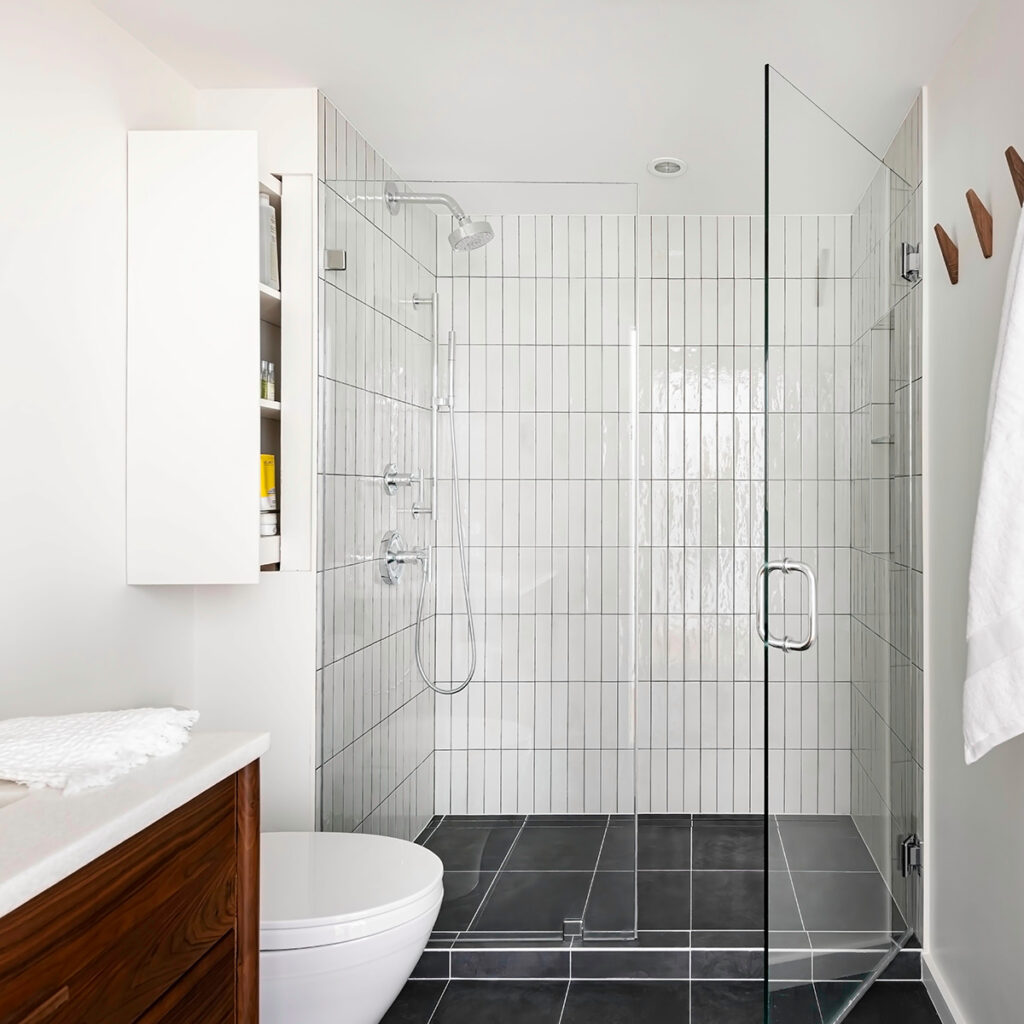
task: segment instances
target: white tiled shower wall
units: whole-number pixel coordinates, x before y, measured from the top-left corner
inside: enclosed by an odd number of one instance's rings
[[[763,221],[758,218],[656,217],[632,217],[507,216],[492,219],[499,236],[482,251],[452,258],[441,227],[437,260],[443,331],[453,325],[461,346],[456,386],[473,597],[481,643],[481,668],[467,692],[436,705],[436,803],[438,813],[632,811],[655,811],[744,812],[761,810],[763,777],[763,654],[753,624],[753,577],[761,558],[764,492]],[[850,464],[850,217],[784,218],[772,224],[772,355],[767,384],[773,546],[815,565],[820,577],[820,640],[815,652],[773,665],[769,749],[772,809],[790,812],[848,812],[850,787],[849,548]],[[464,671],[466,646],[447,484],[442,485],[438,587],[438,665],[444,679]],[[635,778],[628,679],[632,640],[632,458],[627,425],[636,406],[639,426],[638,710]],[[627,331],[640,324],[636,370]]]
[[[451,326],[458,336],[455,423],[459,442],[473,603],[481,652],[477,677],[463,693],[436,705],[436,808],[439,813],[591,812],[633,809],[633,755],[629,724],[633,588],[633,458],[629,430],[634,376],[630,330],[635,321],[635,219],[627,216],[489,216],[497,237],[481,251],[451,256],[444,225],[439,232],[438,264],[442,338]],[[468,652],[452,516],[447,436],[442,444],[438,565],[438,667],[444,680],[464,674]]]
[[[323,830],[372,832],[414,838],[433,814],[433,695],[417,677],[413,653],[417,568],[408,566],[402,586],[386,587],[379,573],[376,550],[385,531],[398,528],[408,548],[429,543],[429,522],[411,516],[409,491],[388,497],[381,483],[384,466],[391,461],[406,473],[429,465],[431,350],[430,312],[413,308],[412,295],[434,290],[436,217],[424,209],[407,208],[393,217],[382,202],[380,182],[395,174],[329,102],[320,97],[320,246],[347,251],[347,271],[321,271],[319,284],[318,593],[320,622],[317,661],[318,724],[317,775],[320,825]],[[433,622],[426,622],[423,648],[433,650]]]

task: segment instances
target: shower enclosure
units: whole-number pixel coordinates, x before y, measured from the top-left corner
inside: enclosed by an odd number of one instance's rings
[[[327,104],[338,172],[321,181],[321,488],[320,815],[322,828],[385,832],[423,842],[444,860],[446,897],[418,976],[447,978],[472,953],[472,977],[502,977],[515,950],[517,978],[655,978],[674,983],[693,1024],[735,1019],[836,1024],[880,971],[919,972],[911,931],[920,925],[920,310],[914,247],[920,242],[920,119],[915,107],[883,162],[779,75],[766,70],[765,210],[736,216],[639,213],[636,185],[401,180]]]

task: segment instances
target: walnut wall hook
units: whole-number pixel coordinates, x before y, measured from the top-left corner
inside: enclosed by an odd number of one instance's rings
[[[993,251],[993,219],[991,214],[973,189],[967,191],[966,197],[982,251],[986,259],[991,258]]]
[[[1024,206],[1024,161],[1014,147],[1010,146],[1005,152],[1007,162],[1019,202]]]
[[[940,224],[935,224],[934,229],[945,265],[951,282],[954,286],[958,283],[959,275],[959,257],[958,248]]]

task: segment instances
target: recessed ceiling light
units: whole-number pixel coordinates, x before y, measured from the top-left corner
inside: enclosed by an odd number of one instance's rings
[[[657,177],[676,177],[686,173],[688,166],[684,161],[674,157],[657,157],[649,162],[647,166],[648,172]]]

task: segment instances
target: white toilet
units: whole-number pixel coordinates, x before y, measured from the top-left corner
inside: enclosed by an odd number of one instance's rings
[[[263,1024],[377,1024],[407,980],[426,945],[441,905],[443,864],[435,854],[410,842],[381,836],[340,833],[264,833],[261,848],[260,1009]]]

